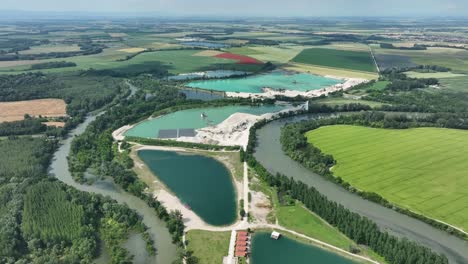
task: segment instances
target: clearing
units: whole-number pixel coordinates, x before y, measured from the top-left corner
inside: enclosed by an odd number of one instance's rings
[[[363,72],[344,69],[340,69],[327,67],[296,63],[290,63],[288,66],[284,67],[287,70],[302,72],[308,73],[325,76],[333,76],[349,78],[357,78],[370,80],[375,79],[379,77],[377,73]]]
[[[468,176],[468,163],[466,159],[468,152],[468,131],[436,128],[420,128],[399,130],[391,129],[378,129],[365,127],[341,125],[320,127],[307,133],[308,141],[318,147],[325,153],[333,155],[338,164],[333,167],[333,173],[361,190],[378,193],[389,201],[398,205],[467,230],[468,230]]]
[[[187,249],[193,251],[195,256],[199,259],[199,263],[222,263],[224,257],[228,252],[231,233],[230,231],[224,232],[214,232],[199,230],[189,230],[186,236],[186,240],[188,241]]]
[[[312,48],[303,50],[300,54],[293,59],[294,62],[313,65],[323,66],[327,67],[345,69],[349,69],[358,71],[371,72],[376,72],[376,70],[374,62],[369,51],[358,51],[344,50],[321,48]]]
[[[65,102],[61,99],[40,99],[36,100],[21,101],[11,102],[0,102],[0,122],[13,121],[23,120],[26,113],[32,116],[55,117],[61,117],[66,115],[66,106]]]
[[[411,78],[435,78],[440,79],[447,78],[462,77],[466,77],[466,75],[462,74],[457,74],[450,72],[440,72],[426,73],[411,71],[405,72],[405,74]]]

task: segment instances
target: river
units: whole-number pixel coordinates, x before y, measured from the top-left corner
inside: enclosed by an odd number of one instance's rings
[[[74,137],[83,133],[88,125],[95,120],[96,116],[89,116],[86,120],[70,133],[69,137],[61,142],[62,144],[55,154],[49,170],[49,173],[66,184],[82,191],[99,194],[110,197],[121,204],[126,204],[132,209],[136,211],[142,218],[143,223],[148,227],[148,231],[154,240],[157,251],[157,256],[150,258],[149,263],[155,263],[162,264],[171,263],[176,257],[176,246],[172,244],[172,240],[164,222],[157,217],[153,209],[148,206],[145,202],[134,196],[123,191],[111,181],[98,181],[92,185],[86,185],[80,184],[74,181],[69,171],[67,157],[70,151],[72,141]],[[133,254],[138,256],[146,252],[145,247],[138,246],[140,243],[133,243],[125,247]]]
[[[273,121],[257,131],[257,136],[258,140],[256,149],[254,154],[257,160],[267,168],[269,172],[274,174],[279,173],[292,177],[314,187],[331,200],[341,204],[348,209],[361,215],[367,217],[377,223],[380,228],[400,237],[404,237],[430,248],[437,252],[445,254],[448,258],[450,263],[463,264],[468,263],[468,242],[458,238],[418,220],[399,213],[395,211],[364,199],[357,195],[352,193],[312,172],[290,158],[282,151],[280,140],[280,128],[287,123],[295,122],[308,119],[317,118],[317,114],[308,116],[293,117],[285,119]]]

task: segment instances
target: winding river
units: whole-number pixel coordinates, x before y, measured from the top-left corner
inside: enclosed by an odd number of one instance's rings
[[[409,239],[431,248],[437,252],[445,254],[448,258],[450,263],[463,264],[468,263],[468,242],[448,234],[425,223],[364,199],[357,195],[353,194],[337,185],[312,172],[291,159],[282,150],[280,139],[280,128],[287,123],[316,118],[319,117],[316,115],[310,115],[306,116],[294,117],[273,121],[257,131],[257,136],[258,140],[256,149],[254,154],[257,160],[265,166],[270,173],[280,173],[294,178],[314,187],[331,200],[341,204],[350,210],[375,221],[382,229],[401,237],[405,237]]]
[[[142,218],[143,223],[149,228],[148,231],[154,240],[157,251],[157,255],[151,258],[149,262],[161,264],[170,263],[176,258],[176,246],[171,242],[172,240],[164,222],[157,217],[153,209],[149,207],[146,203],[138,198],[123,191],[111,181],[98,181],[92,185],[83,185],[74,181],[69,171],[67,157],[70,151],[72,141],[74,137],[83,133],[88,125],[95,120],[96,116],[91,116],[86,119],[84,123],[80,124],[77,128],[73,130],[68,138],[62,142],[62,144],[55,154],[49,170],[49,173],[66,184],[82,191],[99,194],[110,197],[118,202],[122,204],[126,204],[132,209],[136,211]],[[135,255],[145,254],[146,250],[145,247],[138,246],[140,243],[133,243],[126,248]]]

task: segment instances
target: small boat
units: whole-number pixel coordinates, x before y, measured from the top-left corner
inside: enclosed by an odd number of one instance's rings
[[[201,118],[206,118],[208,116],[204,113],[205,112],[201,113]]]

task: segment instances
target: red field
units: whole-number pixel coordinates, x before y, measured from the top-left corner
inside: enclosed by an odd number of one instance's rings
[[[214,57],[221,58],[235,60],[237,60],[238,63],[243,64],[262,64],[262,62],[253,58],[246,56],[236,54],[228,53],[222,53],[217,55]]]

